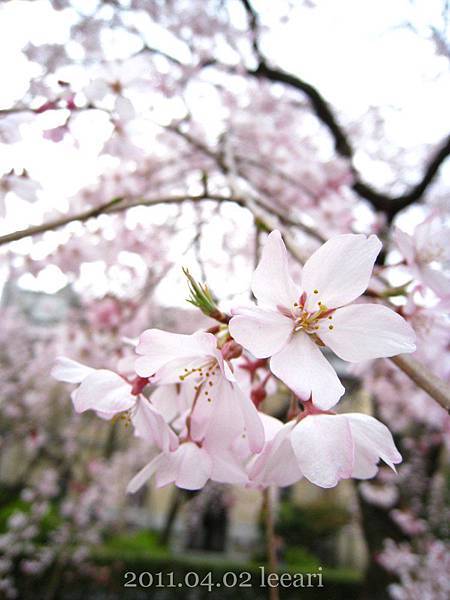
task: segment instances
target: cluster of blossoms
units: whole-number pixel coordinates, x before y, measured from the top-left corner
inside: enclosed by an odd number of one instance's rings
[[[420,548],[415,548],[409,543],[397,544],[391,540],[387,540],[383,552],[379,557],[379,562],[390,572],[396,575],[400,582],[389,585],[388,591],[390,596],[394,600],[446,600],[450,593],[450,584],[448,576],[450,565],[450,556],[447,545],[439,540],[429,540]]]
[[[289,276],[287,252],[279,232],[274,230],[268,237],[252,282],[252,291],[259,305],[233,309],[231,319],[221,313],[222,325],[187,336],[150,328],[141,335],[136,346],[137,360],[120,360],[116,371],[90,368],[67,358],[59,358],[52,374],[61,381],[80,384],[71,394],[75,410],[81,412],[91,409],[104,419],[124,418],[133,425],[135,435],[145,440],[152,449],[152,460],[129,482],[128,491],[135,492],[154,475],[157,487],[175,483],[178,487],[193,490],[202,488],[208,480],[257,487],[290,485],[304,477],[320,487],[334,487],[339,480],[352,477],[366,479],[375,476],[380,458],[392,468],[402,460],[388,429],[373,417],[361,413],[335,414],[332,410],[345,391],[334,370],[319,348],[328,347],[343,360],[354,362],[415,351],[414,331],[399,314],[380,304],[352,304],[367,288],[381,242],[374,236],[346,234],[332,238],[316,251],[304,265],[300,287]],[[292,391],[293,401],[286,423],[259,410],[270,380],[279,379]],[[198,285],[193,291],[207,292]]]

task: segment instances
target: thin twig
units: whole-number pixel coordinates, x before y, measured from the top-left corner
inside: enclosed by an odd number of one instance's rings
[[[263,490],[263,511],[265,523],[266,549],[269,573],[277,573],[277,569],[278,565],[275,536],[273,508],[273,489],[269,487]],[[279,600],[280,596],[278,586],[274,587],[269,585],[269,600]]]
[[[117,198],[112,201],[102,204],[97,207],[73,215],[69,215],[35,226],[13,232],[0,237],[0,245],[6,244],[49,231],[53,231],[73,222],[84,222],[88,220],[99,216],[103,214],[113,214],[125,211],[138,206],[144,206],[149,207],[164,204],[179,204],[188,201],[202,201],[209,200],[219,202],[232,202],[244,207],[244,199],[235,197],[230,197],[225,195],[211,194],[205,197],[203,194],[197,195],[190,195],[186,194],[149,199],[138,199],[126,202],[124,198]]]

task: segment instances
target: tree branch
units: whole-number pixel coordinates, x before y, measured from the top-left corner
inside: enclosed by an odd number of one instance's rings
[[[295,260],[301,264],[305,263],[308,257],[298,246],[294,237],[284,226],[276,213],[268,214],[269,207],[262,208],[253,199],[207,193],[209,195],[184,195],[158,198],[147,200],[137,200],[130,202],[125,202],[123,198],[116,198],[111,201],[100,206],[78,214],[65,217],[40,225],[35,226],[0,237],[0,245],[15,241],[51,230],[56,230],[69,223],[77,221],[82,222],[103,214],[112,214],[121,212],[137,206],[154,206],[164,204],[179,204],[186,201],[203,201],[232,202],[250,211],[256,221],[268,231],[279,229],[283,236],[287,248]],[[415,359],[406,355],[401,355],[390,359],[420,387],[439,403],[445,410],[450,411],[450,387]]]
[[[125,202],[125,198],[116,198],[95,208],[73,215],[69,215],[58,219],[0,236],[0,246],[9,243],[49,231],[53,231],[73,222],[84,222],[92,218],[98,217],[102,214],[113,214],[125,211],[138,206],[145,206],[149,207],[164,204],[178,204],[188,201],[198,201],[207,200],[219,202],[232,202],[239,205],[244,206],[244,199],[236,197],[215,194],[188,195],[170,196],[151,199],[138,199],[133,201]]]
[[[429,370],[412,356],[402,354],[389,359],[408,376],[415,383],[426,392],[442,406],[446,411],[450,413],[450,390],[448,385],[442,380]]]
[[[299,77],[286,72],[281,69],[270,67],[260,50],[258,41],[259,27],[258,18],[256,13],[248,0],[241,0],[248,16],[249,26],[253,41],[252,45],[258,62],[256,69],[248,69],[247,73],[257,78],[282,83],[305,94],[309,100],[316,116],[326,127],[333,138],[336,151],[339,155],[352,161],[355,154],[348,136],[328,103],[316,88]],[[369,184],[365,183],[356,169],[352,167],[354,181],[352,188],[359,196],[365,199],[372,205],[374,209],[385,214],[389,223],[392,221],[396,214],[410,205],[421,200],[428,187],[434,179],[441,165],[450,154],[450,136],[448,136],[434,153],[424,170],[422,179],[407,192],[399,196],[392,196],[377,191]]]

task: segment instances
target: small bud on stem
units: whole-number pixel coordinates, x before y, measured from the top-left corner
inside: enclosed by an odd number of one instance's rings
[[[188,280],[188,282],[190,297],[186,300],[201,310],[205,315],[210,317],[223,324],[229,324],[230,316],[222,312],[217,306],[216,301],[206,284],[200,284],[195,280],[186,268],[183,268],[183,272]]]

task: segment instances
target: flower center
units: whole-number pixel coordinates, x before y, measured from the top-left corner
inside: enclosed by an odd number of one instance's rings
[[[180,382],[184,382],[187,377],[193,375],[196,380],[195,390],[198,395],[201,391],[210,403],[212,399],[211,396],[212,389],[219,373],[220,369],[218,362],[213,357],[203,365],[189,369],[188,368],[184,368],[183,374],[179,375]]]
[[[282,310],[283,314],[292,318],[294,325],[293,331],[296,332],[302,331],[314,336],[326,320],[329,322],[328,329],[331,331],[335,328],[332,322],[334,309],[330,309],[318,299],[317,302],[317,310],[306,309],[307,295],[305,291],[301,296],[298,302],[295,302],[290,310]],[[313,292],[316,297],[319,293],[319,290],[314,289]]]

